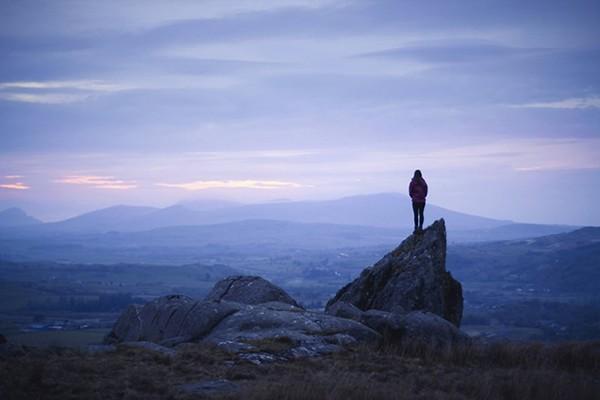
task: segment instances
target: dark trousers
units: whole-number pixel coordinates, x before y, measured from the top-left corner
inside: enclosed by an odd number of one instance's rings
[[[416,202],[412,202],[412,205],[414,217],[414,223],[415,229],[420,228],[418,229],[422,229],[424,220],[424,214],[425,202],[421,203]]]

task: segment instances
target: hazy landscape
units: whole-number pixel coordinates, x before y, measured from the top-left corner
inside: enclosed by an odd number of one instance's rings
[[[80,396],[111,398],[188,398],[182,387],[197,379],[217,385],[213,397],[237,399],[241,389],[244,398],[336,399],[393,398],[408,387],[407,400],[417,392],[424,396],[561,399],[565,396],[591,400],[598,386],[593,377],[599,367],[595,344],[600,337],[600,228],[518,224],[468,216],[468,229],[450,229],[446,268],[462,283],[465,303],[461,329],[478,341],[465,347],[456,345],[444,351],[408,341],[384,343],[379,347],[360,346],[344,353],[285,362],[250,362],[238,359],[234,354],[206,344],[189,344],[175,356],[149,350],[120,347],[113,353],[94,353],[92,349],[106,338],[121,313],[131,304],[143,304],[165,294],[184,294],[196,299],[204,298],[218,280],[231,275],[249,274],[263,276],[281,287],[308,309],[321,310],[335,292],[384,255],[412,232],[398,220],[393,227],[314,222],[312,212],[294,214],[297,220],[255,219],[193,225],[160,226],[149,230],[135,207],[119,207],[52,224],[44,224],[12,209],[7,213],[20,219],[5,218],[0,238],[0,332],[10,344],[27,346],[27,357],[5,358],[13,372],[0,369],[4,389],[10,398]],[[293,343],[282,340],[252,342],[259,350],[275,354],[287,351]],[[374,209],[382,196],[360,197],[360,204],[345,212],[358,216],[363,208]],[[139,224],[120,232],[114,223],[133,215]],[[274,217],[265,205],[262,217]],[[144,209],[144,216],[157,213]],[[384,195],[396,200],[400,195]],[[219,215],[227,216],[225,207]]]
[[[600,389],[600,78],[600,2],[592,0],[553,1],[444,0],[0,0],[0,400],[59,399],[189,400],[198,398],[300,400],[564,400],[597,400]]]
[[[409,202],[400,194],[382,194],[341,199],[336,201],[245,206],[220,204],[216,209],[210,209],[205,201],[201,211],[181,205],[159,210],[149,208],[120,206],[93,212],[61,222],[44,224],[14,210],[4,211],[0,233],[2,335],[31,344],[38,337],[48,337],[51,342],[70,344],[74,329],[83,335],[72,344],[98,341],[127,305],[134,302],[142,303],[162,295],[180,293],[202,299],[217,280],[230,275],[247,274],[262,276],[281,286],[306,307],[320,309],[336,291],[392,249],[412,232],[399,213]],[[429,205],[430,215],[447,217],[449,241],[447,268],[463,284],[465,300],[464,329],[472,335],[490,339],[540,340],[586,340],[600,338],[600,269],[600,228],[521,224],[456,213]],[[382,218],[387,213],[397,218]],[[359,224],[370,219],[370,225]],[[281,220],[283,214],[291,220]]]

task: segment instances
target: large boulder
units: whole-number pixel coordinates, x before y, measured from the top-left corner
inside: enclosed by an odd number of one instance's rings
[[[122,313],[114,325],[112,331],[105,337],[105,342],[109,343],[140,340],[141,334],[141,323],[140,313],[142,306],[135,304],[133,304],[128,306],[126,310]]]
[[[158,343],[168,340],[175,342],[193,341],[200,339],[210,332],[222,319],[240,310],[244,305],[225,301],[221,302],[195,301],[189,297],[180,295],[171,295],[158,298],[142,306],[136,305],[129,306],[116,322],[112,330],[104,340],[108,343],[138,341],[146,341]]]
[[[331,350],[333,345],[361,342],[377,342],[382,338],[377,332],[358,322],[348,319],[335,317],[321,313],[298,310],[285,310],[272,303],[247,307],[225,319],[204,339],[218,345],[224,344],[270,340],[285,339],[293,342],[295,347],[303,347],[314,353],[318,353],[323,349]]]
[[[219,301],[223,300],[236,302],[245,304],[254,305],[269,302],[278,302],[290,304],[297,307],[301,306],[282,289],[268,281],[258,276],[231,276],[218,282],[204,300],[211,301]]]
[[[407,312],[419,310],[433,313],[440,316],[458,327],[462,318],[463,304],[462,287],[445,268],[446,250],[446,232],[444,220],[440,219],[422,232],[412,235],[405,240],[394,250],[385,256],[373,266],[365,269],[358,278],[341,289],[337,293],[327,304],[326,310],[330,310],[337,302],[341,301],[351,304],[364,311],[373,309],[391,312]]]
[[[451,323],[435,314],[427,312],[415,311],[405,314],[396,314],[391,319],[395,319],[394,326],[399,326],[402,330],[401,340],[418,341],[422,342],[433,347],[446,347],[459,344],[465,344],[470,342],[470,337]]]
[[[342,301],[338,301],[326,312],[330,314],[334,313],[340,316],[354,320],[368,327],[381,334],[385,342],[389,343],[416,342],[425,344],[436,348],[453,346],[459,344],[467,344],[470,340],[469,336],[458,329],[455,325],[435,314],[421,311],[403,312],[390,312],[372,309],[365,311],[361,311]]]
[[[327,308],[326,312],[328,315],[332,315],[338,317],[356,320],[356,321],[360,321],[364,312],[352,304],[348,303],[344,301],[338,301],[333,304]]]
[[[184,295],[173,295],[160,297],[142,306],[132,304],[122,314],[105,340],[106,343],[124,343],[143,342],[145,347],[152,343],[167,346],[176,346],[183,343],[203,341],[212,343],[233,351],[254,351],[252,342],[257,342],[284,340],[290,343],[290,357],[322,354],[343,349],[343,345],[359,342],[378,342],[382,336],[372,329],[354,320],[304,310],[284,291],[261,278],[251,277],[231,277],[218,282],[206,301],[196,301]],[[256,288],[257,293],[250,293],[251,288]],[[229,300],[244,301],[248,304]]]

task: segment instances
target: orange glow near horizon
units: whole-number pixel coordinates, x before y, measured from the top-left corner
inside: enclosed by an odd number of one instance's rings
[[[10,183],[0,184],[0,188],[4,189],[13,190],[27,190],[31,187],[21,182],[16,182],[14,183]]]
[[[124,190],[136,188],[138,187],[135,181],[126,181],[114,178],[113,176],[78,175],[71,175],[54,181],[59,183],[90,186],[101,189],[109,189]]]

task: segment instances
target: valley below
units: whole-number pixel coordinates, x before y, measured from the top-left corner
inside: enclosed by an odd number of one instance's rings
[[[321,238],[328,246],[312,246],[299,240],[283,242],[257,233],[252,241],[192,246],[194,238],[166,236],[161,245],[150,241],[142,245],[125,237],[109,246],[103,241],[80,239],[80,246],[48,246],[44,249],[53,261],[26,261],[41,245],[41,239],[20,240],[20,254],[8,239],[0,242],[1,254],[13,254],[0,262],[0,333],[17,343],[42,345],[53,344],[77,346],[100,341],[120,313],[130,303],[142,304],[159,296],[176,293],[202,299],[218,279],[232,275],[259,275],[282,287],[306,308],[318,310],[339,290],[394,247],[391,237],[379,245],[336,247],[337,243],[350,238],[360,241],[361,233],[345,227],[343,233],[334,232],[337,241]],[[448,248],[447,268],[463,285],[465,305],[462,329],[471,335],[489,340],[536,340],[549,341],[600,339],[600,300],[599,291],[600,229],[586,228],[574,232],[531,239],[475,243],[451,243]],[[77,263],[82,256],[107,263]],[[186,264],[162,263],[166,259],[178,259]],[[300,239],[303,231],[287,234]],[[397,243],[403,238],[399,232]]]
[[[13,341],[31,344],[64,344],[77,346],[98,341],[128,304],[141,304],[163,295],[180,293],[201,300],[218,280],[231,275],[258,275],[283,288],[307,309],[320,310],[337,291],[394,248],[411,233],[403,216],[411,214],[405,196],[393,192],[318,202],[288,202],[252,205],[228,205],[210,209],[181,204],[161,209],[129,206],[115,206],[52,223],[41,223],[15,208],[0,213],[0,333]],[[429,217],[444,216],[448,227],[447,270],[462,283],[464,298],[463,331],[486,340],[531,340],[554,341],[599,339],[600,329],[600,228],[580,228],[571,226],[522,224],[464,214],[428,204]]]

